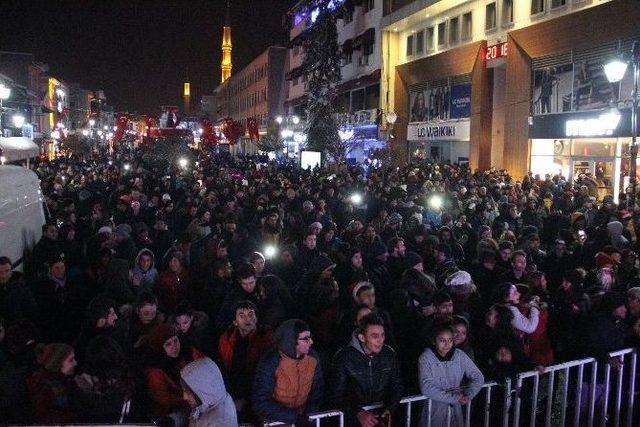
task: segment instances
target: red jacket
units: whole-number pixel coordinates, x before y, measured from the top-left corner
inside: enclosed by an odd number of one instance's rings
[[[33,421],[38,424],[71,424],[77,421],[77,417],[71,408],[70,395],[70,383],[71,379],[65,377],[60,373],[54,373],[42,370],[33,374],[27,381],[29,395],[32,405],[34,417]]]
[[[245,370],[253,374],[261,357],[269,351],[273,346],[273,340],[271,334],[260,327],[247,336],[249,340]],[[230,326],[221,336],[218,344],[219,356],[221,367],[226,374],[231,371],[234,354],[234,350],[239,333],[235,326]]]
[[[537,327],[534,332],[526,336],[525,345],[525,353],[532,361],[538,365],[548,366],[553,364],[555,359],[553,349],[547,332],[547,328],[549,317],[549,309],[541,309],[539,313],[539,322]],[[527,316],[529,315],[529,310],[525,310],[520,306],[520,311]]]
[[[187,297],[187,293],[190,287],[190,275],[187,269],[183,268],[179,275],[169,270],[166,271],[161,274],[157,285],[159,298],[160,302],[160,306],[163,311],[168,313],[173,312],[178,303]]]
[[[148,395],[151,401],[151,405],[150,412],[153,417],[159,417],[167,415],[177,410],[184,409],[188,409],[188,404],[183,399],[183,394],[181,386],[177,384],[161,368],[151,367],[145,370],[146,383]],[[198,349],[192,348],[191,353],[193,360],[197,360],[205,357]]]

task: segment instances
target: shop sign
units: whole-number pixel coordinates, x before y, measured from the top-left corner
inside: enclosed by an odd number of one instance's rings
[[[631,137],[631,109],[625,108],[617,110],[608,109],[597,111],[573,112],[532,116],[529,128],[529,138],[536,139],[578,138],[585,137]]]
[[[601,136],[612,136],[618,125],[621,117],[619,113],[607,112],[609,113],[602,114],[596,118],[588,119],[581,119],[567,120],[565,126],[565,135],[575,137],[580,136],[584,137]]]
[[[410,123],[408,126],[407,139],[411,141],[468,141],[470,137],[470,123],[468,119],[461,121],[436,122],[428,123]]]

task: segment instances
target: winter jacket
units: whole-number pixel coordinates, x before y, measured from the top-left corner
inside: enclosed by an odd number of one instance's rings
[[[10,321],[14,321],[20,319],[27,319],[34,322],[38,321],[38,307],[35,301],[34,297],[29,288],[25,285],[22,274],[13,271],[9,280],[6,284],[0,284],[0,317]]]
[[[168,270],[162,273],[158,282],[158,292],[160,307],[164,312],[168,313],[173,312],[179,302],[187,298],[190,286],[190,275],[188,270],[184,268],[178,275],[172,271]]]
[[[398,359],[394,350],[386,344],[378,354],[366,354],[360,342],[354,334],[350,343],[335,354],[333,363],[334,373],[332,377],[333,394],[333,403],[345,411],[353,419],[357,413],[361,411],[363,407],[379,402],[383,402],[385,408],[393,411],[400,401],[403,395],[403,390]]]
[[[195,361],[185,366],[181,371],[180,375],[182,380],[198,398],[203,403],[199,406],[192,409],[189,421],[189,427],[234,427],[238,425],[235,406],[233,400],[226,390],[221,373],[216,364],[210,358],[204,358]]]
[[[463,392],[471,399],[479,392],[484,382],[484,377],[472,360],[461,350],[455,348],[444,357],[439,356],[430,349],[425,350],[419,358],[419,379],[420,389],[423,395],[432,401],[431,408],[431,426],[442,426],[447,425],[447,418],[448,408],[451,407],[451,426],[457,427],[465,425],[461,405],[458,401],[458,393]],[[428,425],[428,405],[425,405],[420,421],[420,426]]]
[[[219,362],[220,360],[222,370],[229,386],[229,391],[235,399],[240,398],[249,397],[251,386],[257,365],[261,357],[269,351],[273,347],[273,342],[271,334],[261,328],[259,328],[248,335],[244,340],[240,336],[237,327],[231,325],[222,335],[219,340],[218,348]],[[246,346],[243,352],[238,349],[242,345]]]
[[[179,384],[160,366],[150,366],[145,371],[147,393],[152,403],[151,415],[155,417],[161,417],[186,408],[186,403],[183,399],[182,390]],[[195,349],[191,349],[191,360],[198,360],[204,357],[202,353]],[[180,364],[181,360],[176,360],[175,363]]]
[[[554,364],[554,352],[547,332],[547,328],[550,314],[548,309],[543,309],[539,311],[539,320],[536,329],[527,336],[526,340],[525,351],[527,356],[538,365],[547,366]],[[518,310],[526,315],[526,312],[532,310],[522,307]]]
[[[70,424],[77,421],[77,416],[73,411],[71,405],[71,397],[73,393],[73,384],[70,378],[65,377],[60,373],[55,373],[44,370],[35,373],[27,382],[34,417],[33,421],[38,424]]]
[[[513,305],[509,305],[509,308],[513,315],[511,323],[514,329],[530,334],[534,332],[538,326],[540,310],[536,307],[532,307],[528,316],[525,316],[517,307]]]
[[[144,248],[137,253],[134,265],[131,271],[131,287],[134,294],[139,295],[145,292],[153,292],[156,284],[159,278],[159,274],[155,266],[155,256],[151,250]],[[151,266],[148,270],[144,271],[139,267],[139,259],[144,253],[150,256],[152,261]],[[133,279],[137,277],[141,278],[138,285],[134,285]]]
[[[279,339],[278,350],[274,350],[263,357],[257,367],[253,388],[252,407],[255,413],[265,420],[283,422],[289,424],[295,423],[309,413],[319,411],[323,393],[323,377],[319,358],[316,352],[312,350],[308,354],[296,359],[295,347],[297,343],[297,338],[293,328],[293,322],[290,320],[283,323],[276,332]]]

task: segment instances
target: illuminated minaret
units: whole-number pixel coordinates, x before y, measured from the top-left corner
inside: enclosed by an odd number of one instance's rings
[[[229,4],[229,0],[227,0],[227,6],[225,24],[223,28],[222,46],[221,47],[222,51],[221,72],[221,82],[225,82],[231,75],[232,67],[232,62],[231,55],[232,51],[231,30],[230,17]]]

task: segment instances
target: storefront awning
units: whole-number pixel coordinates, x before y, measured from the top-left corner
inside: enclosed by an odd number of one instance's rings
[[[31,139],[24,137],[0,137],[0,149],[2,150],[2,154],[6,159],[7,162],[12,162],[19,161],[38,156],[39,152],[39,147]]]

